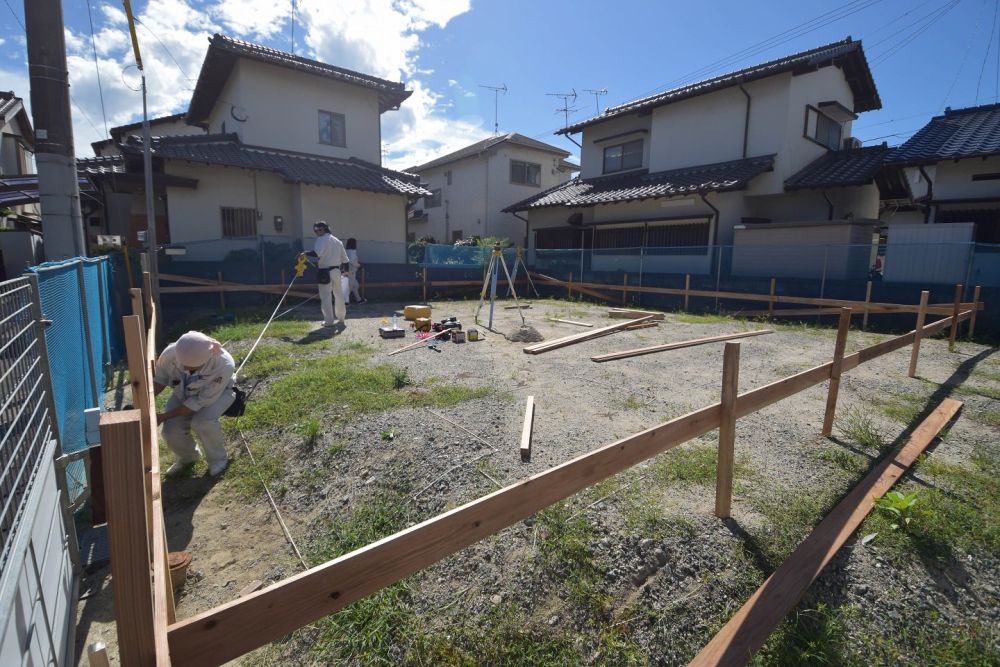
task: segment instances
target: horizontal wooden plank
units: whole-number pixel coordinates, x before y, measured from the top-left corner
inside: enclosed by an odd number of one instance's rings
[[[524,353],[533,354],[538,354],[589,340],[622,330],[630,326],[650,321],[652,316],[643,317],[572,335],[523,347]]]
[[[729,667],[747,664],[785,617],[800,600],[813,582],[857,529],[874,506],[874,499],[883,496],[909,468],[947,423],[956,415],[962,404],[952,399],[945,399],[914,432],[907,442],[879,464],[822,520],[816,528],[747,601],[691,662],[689,666],[704,667],[723,665]]]
[[[631,319],[648,315],[652,315],[654,320],[661,321],[665,320],[665,314],[661,312],[618,308],[613,308],[608,311],[608,317],[615,319]]]
[[[603,362],[645,355],[665,351],[736,339],[773,333],[773,329],[736,333],[665,344],[650,346],[600,355],[592,356],[591,360],[597,362]]]
[[[841,314],[841,308],[829,308],[788,309],[775,310],[773,313],[767,310],[737,311],[730,311],[730,314],[737,317],[764,317],[771,316],[775,317],[800,316],[837,315]],[[852,311],[852,315],[857,316],[863,315],[863,313]]]
[[[590,486],[673,447],[718,427],[720,411],[718,402],[648,430],[610,444],[362,548],[249,595],[172,625],[169,631],[170,653],[174,664],[189,666],[219,665],[345,607]]]
[[[769,405],[809,388],[830,378],[833,362],[831,361],[791,376],[787,377],[738,396],[736,404],[736,417],[744,417]]]

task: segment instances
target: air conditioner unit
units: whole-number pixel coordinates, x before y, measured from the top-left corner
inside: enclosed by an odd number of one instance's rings
[[[121,236],[117,235],[97,235],[97,245],[109,247],[120,247],[122,244]]]
[[[848,150],[859,149],[862,147],[862,142],[858,138],[852,137],[848,137],[843,140],[843,146],[844,150]]]

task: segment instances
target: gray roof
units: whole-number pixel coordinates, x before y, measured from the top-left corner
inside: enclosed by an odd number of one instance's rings
[[[419,176],[391,170],[356,158],[342,159],[313,156],[242,144],[236,134],[215,134],[211,135],[184,135],[152,138],[152,151],[154,156],[160,158],[275,172],[282,176],[286,182],[301,183],[408,196],[428,196],[432,193],[420,186]],[[137,153],[142,151],[142,139],[132,136],[123,146],[125,150]]]
[[[990,156],[1000,154],[1000,103],[954,110],[947,108],[944,114],[935,117],[908,140],[891,152],[885,160],[890,163],[901,165],[916,165],[933,163],[940,160]]]
[[[622,174],[585,179],[577,178],[505,208],[503,212],[515,212],[555,206],[572,207],[588,207],[604,204],[637,201],[648,199],[737,190],[744,189],[751,179],[765,172],[773,171],[774,154],[725,162],[650,173],[645,169]]]
[[[476,156],[502,143],[509,143],[554,154],[562,158],[571,155],[568,151],[514,132],[487,138],[441,157],[437,158],[419,166],[408,168],[410,172],[419,173],[425,170],[440,166],[469,157]],[[576,167],[571,163],[566,163],[571,168]]]
[[[78,174],[85,174],[89,176],[98,176],[110,174],[124,174],[126,170],[125,167],[125,159],[124,155],[110,155],[87,158],[77,158],[77,170]]]
[[[11,91],[0,91],[0,128],[16,120],[20,126],[21,139],[29,150],[34,150],[34,134],[30,119],[21,99]]]
[[[862,112],[881,108],[881,102],[860,41],[854,41],[848,37],[843,40],[691,84],[608,108],[601,115],[574,124],[559,130],[557,134],[576,133],[588,126],[616,117],[651,109],[737,85],[787,72],[805,72],[828,65],[841,67],[854,95],[854,112]]]
[[[356,85],[377,91],[379,96],[379,112],[398,108],[413,92],[405,90],[403,83],[387,80],[258,45],[216,34],[209,41],[209,45],[187,113],[188,121],[193,124],[200,124],[206,121],[237,59],[241,57],[325,78]]]
[[[882,145],[839,151],[831,151],[811,163],[785,181],[785,190],[865,185],[874,182],[876,176],[883,167],[883,159],[892,150],[882,143]]]

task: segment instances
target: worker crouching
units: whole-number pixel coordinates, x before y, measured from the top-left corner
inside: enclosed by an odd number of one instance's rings
[[[168,386],[173,390],[163,413],[157,413],[157,423],[163,425],[162,433],[176,460],[167,471],[167,475],[175,475],[191,466],[199,458],[193,434],[197,436],[207,463],[209,475],[216,476],[222,473],[229,464],[220,418],[234,401],[233,380],[235,365],[232,356],[214,339],[200,332],[189,331],[167,347],[156,360],[154,378],[154,390],[157,395]]]

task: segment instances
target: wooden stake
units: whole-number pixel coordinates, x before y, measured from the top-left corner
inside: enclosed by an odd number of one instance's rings
[[[225,310],[226,307],[225,302],[225,293],[223,290],[219,290],[220,309]],[[223,280],[222,273],[220,270],[217,274],[218,285],[222,285],[224,281]]]
[[[865,300],[864,299],[863,315],[861,328],[862,332],[866,329],[868,320],[869,311],[868,304],[870,303],[872,287],[872,280],[867,281]]]
[[[690,287],[690,274],[686,274],[685,279],[685,283],[683,296],[684,298],[683,305],[683,309],[686,313],[689,308],[689,294],[688,294]]]
[[[623,276],[622,305],[626,306],[628,302],[627,299],[628,275],[626,272]]]
[[[531,456],[531,444],[534,414],[534,396],[527,396],[525,415],[520,443],[520,453],[522,461],[529,461]]]
[[[604,362],[638,356],[710,343],[773,333],[773,330],[759,330],[755,331],[735,333],[685,341],[652,346],[593,356],[591,360],[597,362]]]
[[[721,395],[721,407],[717,467],[715,515],[720,518],[729,518],[731,509],[734,457],[736,415],[735,410],[738,387],[740,342],[727,342],[724,350]]]
[[[120,660],[123,665],[151,665],[156,663],[152,585],[150,573],[150,546],[148,536],[144,466],[141,446],[142,432],[141,414],[138,410],[103,412],[100,422],[108,517],[108,537],[112,570],[115,613]]]
[[[919,308],[917,316],[914,339],[911,351],[911,358],[907,376],[912,378],[916,376],[917,365],[919,357],[919,351],[921,340],[923,336],[923,328],[926,315],[926,309],[929,297],[929,291],[922,291],[920,297]]]
[[[961,402],[946,398],[915,431],[907,443],[888,457],[867,475],[822,521],[817,527],[746,602],[720,631],[696,656],[688,667],[734,667],[747,664],[782,620],[801,599],[813,582],[857,529],[874,506],[874,500],[886,494],[961,407]]]
[[[831,436],[838,397],[842,365],[847,339],[851,316],[851,308],[842,308],[840,317],[832,364],[827,400],[821,436]]]
[[[110,663],[108,657],[105,643],[100,641],[92,643],[88,647],[88,657],[89,667],[110,667]]]
[[[770,299],[768,302],[768,318],[773,318],[774,314],[774,298],[776,290],[776,278],[771,278],[770,283],[770,288],[769,293]]]
[[[979,302],[981,287],[977,285],[974,290],[972,306],[972,310],[967,338],[969,340],[973,340]]]
[[[572,299],[572,288],[573,276],[573,272],[570,272],[567,282],[567,294],[568,298]]]
[[[428,292],[427,277],[427,270],[426,266],[422,268],[422,289],[423,303],[427,303]]]
[[[363,299],[367,299],[366,292],[366,269],[363,265],[359,269],[361,276],[360,286],[361,290],[361,295]]]
[[[964,285],[958,284],[955,288],[954,304],[952,314],[952,322],[950,330],[949,343],[949,351],[954,352],[957,333],[961,323],[959,316]]]

